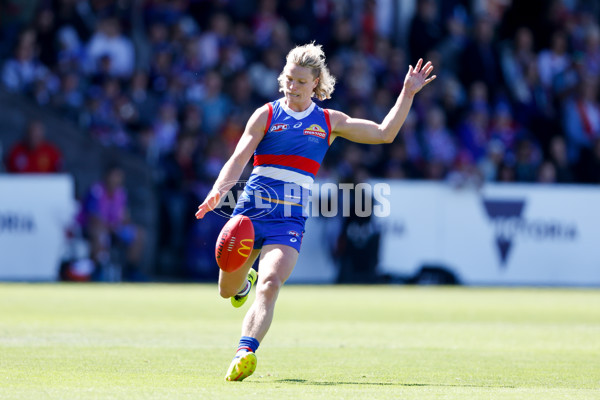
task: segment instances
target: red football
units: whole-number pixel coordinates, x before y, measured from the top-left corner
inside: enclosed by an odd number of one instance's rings
[[[226,272],[232,272],[238,269],[245,263],[253,249],[254,239],[254,230],[252,222],[247,216],[241,215],[237,215],[229,220],[222,229],[216,242],[215,253],[216,260],[219,268]]]

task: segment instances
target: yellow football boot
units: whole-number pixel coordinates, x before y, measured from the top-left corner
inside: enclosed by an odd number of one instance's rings
[[[231,298],[231,302],[234,307],[238,308],[242,306],[246,301],[249,296],[250,290],[255,284],[257,280],[258,275],[256,271],[252,267],[248,273],[248,277],[247,279],[250,284],[249,288],[243,290],[239,293],[245,293],[243,294],[238,294]]]
[[[225,377],[225,381],[241,381],[254,373],[257,365],[257,358],[254,352],[248,351],[238,351],[236,355],[232,361]]]

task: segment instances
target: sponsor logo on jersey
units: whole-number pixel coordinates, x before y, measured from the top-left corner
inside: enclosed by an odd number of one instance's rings
[[[304,135],[308,135],[315,136],[320,138],[325,139],[327,135],[326,131],[319,125],[317,124],[312,124],[311,126],[304,130]]]
[[[289,129],[289,125],[284,123],[279,123],[272,125],[272,126],[269,131],[272,132],[280,132]]]
[[[295,124],[294,123],[293,128],[297,128],[296,129],[301,127],[302,126],[302,122],[299,122]]]
[[[287,233],[290,235],[298,238],[302,236],[297,232],[292,230],[291,230]]]

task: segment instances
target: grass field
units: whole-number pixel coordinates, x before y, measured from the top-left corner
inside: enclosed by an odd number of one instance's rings
[[[259,362],[256,374],[241,383],[222,380],[239,338],[241,320],[248,304],[240,312],[218,297],[215,285],[125,285],[1,284],[0,289],[0,399],[351,399],[600,399],[600,294],[599,290],[451,288],[389,286],[373,287],[288,286],[282,290],[273,327],[258,352]]]

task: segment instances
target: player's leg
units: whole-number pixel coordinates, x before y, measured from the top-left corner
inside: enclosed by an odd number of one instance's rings
[[[271,324],[273,317],[275,305],[280,289],[290,276],[295,266],[299,254],[297,250],[290,246],[278,244],[265,245],[262,250],[259,266],[260,275],[258,280],[255,300],[245,317],[242,329],[242,335],[256,338],[260,343],[266,334]]]
[[[254,372],[257,362],[255,352],[270,327],[273,317],[275,304],[281,287],[289,277],[296,263],[299,251],[286,245],[274,244],[264,246],[259,264],[260,275],[258,280],[256,296],[255,300],[245,317],[242,328],[242,337],[236,354],[226,374],[226,380],[233,381],[243,380]]]
[[[238,294],[239,291],[244,289],[245,286],[248,279],[248,273],[261,251],[260,249],[254,249],[243,266],[237,270],[232,272],[227,272],[220,270],[218,287],[220,295],[224,298],[228,298],[233,297]]]

